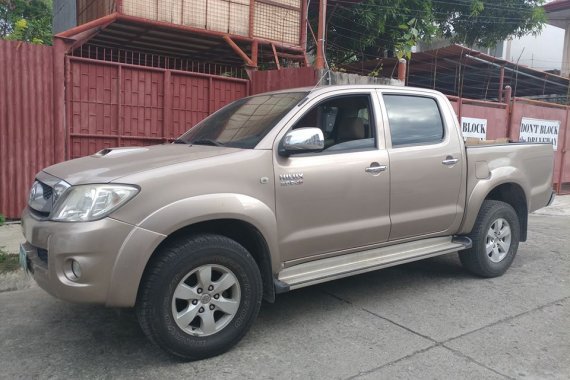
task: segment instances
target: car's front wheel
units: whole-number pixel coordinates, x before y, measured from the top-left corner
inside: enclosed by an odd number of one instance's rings
[[[152,341],[165,350],[175,355],[186,359],[195,360],[214,356],[224,352],[237,343],[249,329],[256,318],[261,304],[262,294],[262,281],[256,262],[244,247],[227,237],[209,234],[203,234],[173,242],[164,247],[150,263],[142,281],[137,301],[137,315],[143,331]]]

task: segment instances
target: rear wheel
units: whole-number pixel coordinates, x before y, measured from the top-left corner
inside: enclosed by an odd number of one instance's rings
[[[261,276],[253,257],[238,243],[224,236],[205,234],[177,241],[164,248],[149,265],[142,282],[137,302],[137,315],[143,331],[153,342],[165,350],[177,356],[192,360],[205,358],[220,354],[232,347],[244,336],[256,318],[261,304],[262,292]]]
[[[503,202],[491,200],[484,201],[472,231],[469,235],[473,243],[472,248],[458,253],[462,264],[466,269],[475,274],[484,277],[496,277],[502,275],[510,266],[517,252],[520,236],[520,227],[518,217],[514,209],[508,204]]]

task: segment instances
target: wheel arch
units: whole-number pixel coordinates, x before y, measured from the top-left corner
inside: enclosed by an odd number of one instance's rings
[[[527,240],[528,212],[528,205],[526,195],[522,187],[518,184],[511,182],[507,183],[504,183],[493,188],[487,195],[484,200],[492,200],[501,201],[511,205],[517,214],[520,226],[520,241],[523,242]]]
[[[142,277],[143,280],[153,261],[157,258],[164,247],[177,241],[194,235],[205,234],[214,234],[224,236],[235,241],[244,247],[252,256],[257,264],[262,278],[264,299],[269,302],[274,302],[275,298],[275,292],[273,280],[272,261],[269,247],[266,240],[261,232],[251,223],[238,219],[224,218],[203,221],[188,225],[178,229],[167,236],[156,248],[147,262]],[[142,279],[139,284],[139,291],[142,284]]]
[[[167,205],[157,210],[138,223],[124,242],[117,256],[110,278],[110,284],[106,302],[106,306],[119,307],[130,307],[135,305],[141,280],[151,258],[159,250],[163,243],[175,235],[196,231],[206,231],[232,237],[246,247],[255,251],[251,255],[259,255],[255,261],[261,263],[260,270],[264,281],[265,299],[270,301],[274,299],[273,273],[279,272],[281,264],[277,241],[277,225],[274,211],[262,201],[242,194],[221,193],[202,195],[183,199]],[[231,232],[235,226],[244,236]]]
[[[517,214],[520,226],[520,241],[523,242],[527,240],[528,214],[528,198],[523,186],[519,183],[515,181],[507,181],[498,183],[483,192],[476,188],[472,193],[468,203],[467,213],[463,221],[460,233],[465,234],[470,232],[474,226],[477,215],[478,215],[482,205],[485,200],[492,200],[501,201],[511,205]]]

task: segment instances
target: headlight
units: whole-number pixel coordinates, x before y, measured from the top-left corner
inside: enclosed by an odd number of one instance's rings
[[[72,186],[66,191],[64,196],[57,205],[52,214],[51,219],[57,221],[75,222],[78,221],[91,221],[103,218],[123,205],[138,193],[139,189],[135,186],[123,185],[101,184],[95,184],[93,185],[86,185]]]

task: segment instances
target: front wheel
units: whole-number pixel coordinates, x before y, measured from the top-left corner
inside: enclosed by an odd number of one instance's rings
[[[520,236],[520,226],[518,217],[514,209],[508,204],[500,201],[486,200],[482,206],[472,231],[469,235],[473,243],[472,248],[459,252],[459,257],[462,264],[469,271],[479,276],[486,277],[496,277],[505,273],[512,263],[517,252]]]
[[[252,256],[238,243],[224,236],[205,234],[177,241],[162,249],[154,260],[150,262],[142,282],[137,301],[137,314],[141,327],[150,340],[165,350],[175,355],[186,359],[195,360],[214,356],[224,352],[237,343],[249,329],[256,318],[261,304],[262,294],[262,282],[259,270]]]

